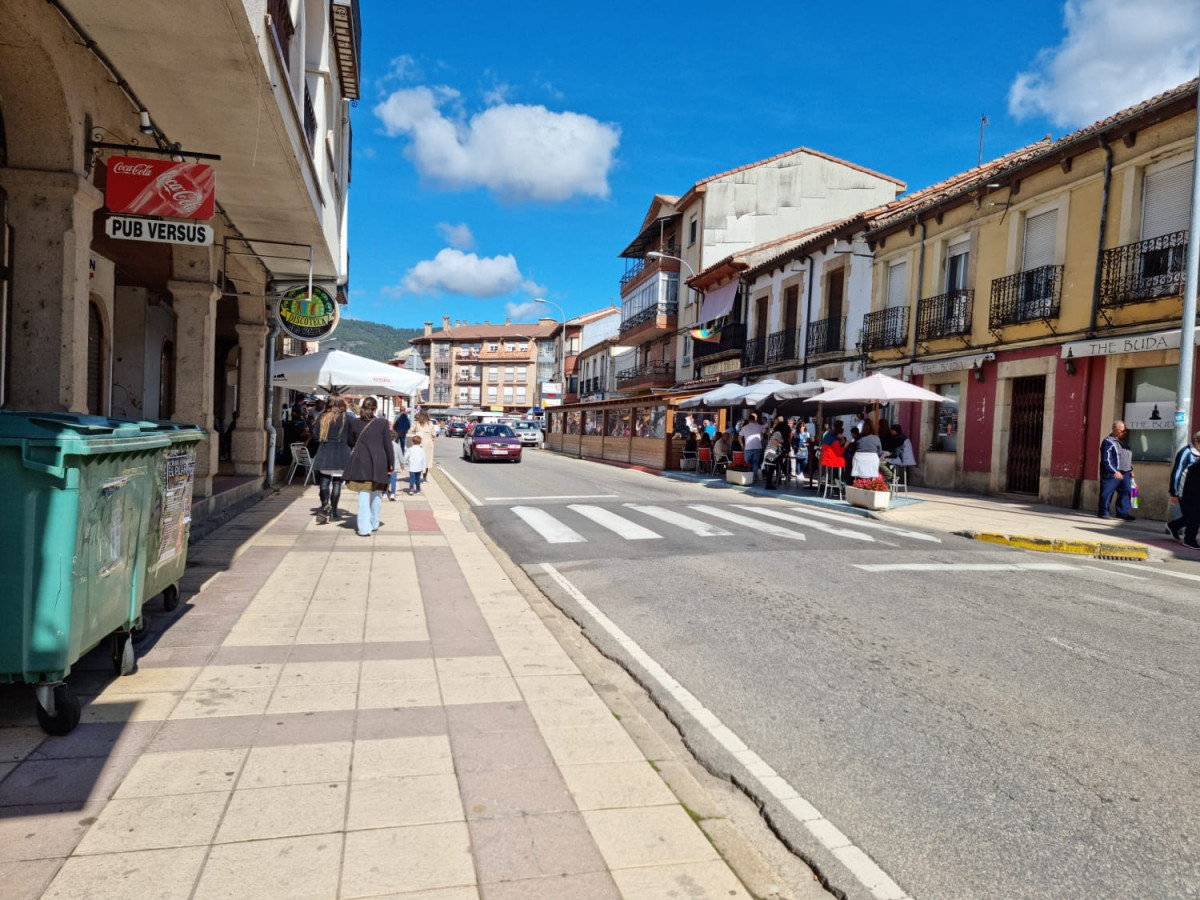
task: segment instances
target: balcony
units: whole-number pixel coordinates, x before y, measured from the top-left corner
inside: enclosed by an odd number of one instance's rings
[[[1005,326],[1058,317],[1061,297],[1063,266],[1049,265],[993,280],[992,284],[989,320],[989,330],[994,331]]]
[[[1182,296],[1185,264],[1189,232],[1185,230],[1104,251],[1102,258],[1100,301],[1101,307],[1110,308],[1174,297]]]
[[[693,360],[698,362],[703,359],[726,355],[740,354],[746,339],[746,325],[742,323],[727,324],[722,330],[718,341],[694,341],[692,354]]]
[[[619,282],[623,293],[626,286],[640,279],[642,275],[660,271],[680,272],[680,264],[678,260],[655,257],[627,260],[627,267]],[[658,248],[663,252],[671,256],[679,255],[673,245],[666,248]]]
[[[643,363],[637,366],[617,372],[616,379],[620,390],[633,390],[641,388],[662,387],[668,387],[673,385],[675,381],[675,364],[671,361],[654,361]]]
[[[864,314],[861,342],[861,349],[865,352],[904,347],[908,342],[909,306],[885,308]]]
[[[751,368],[765,365],[767,344],[767,339],[759,337],[745,341],[742,351],[742,368]]]
[[[291,56],[290,49],[292,36],[295,32],[295,26],[290,13],[290,4],[285,0],[267,0],[267,12],[270,17],[271,28],[287,69],[291,71]]]
[[[767,365],[794,361],[801,359],[799,350],[801,329],[790,329],[770,334],[767,340],[766,361]]]
[[[665,332],[673,332],[677,327],[678,300],[673,300],[650,305],[631,314],[621,322],[619,332],[622,340],[630,340],[651,338]]]
[[[836,353],[844,351],[846,317],[833,317],[811,322],[808,327],[806,342],[807,355],[811,357]]]
[[[923,342],[950,337],[969,337],[972,327],[972,313],[974,298],[974,290],[960,289],[920,300],[918,305],[917,342]]]

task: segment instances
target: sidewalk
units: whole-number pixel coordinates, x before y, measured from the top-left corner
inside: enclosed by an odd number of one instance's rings
[[[823,497],[794,480],[774,491],[766,491],[761,481],[749,488],[735,486],[711,476],[674,471],[662,473],[672,479],[700,484],[713,489],[747,492],[754,496],[776,498],[949,534],[954,534],[986,542],[1034,550],[1104,558],[1141,560],[1182,558],[1200,560],[1200,556],[1186,550],[1165,532],[1162,520],[1102,520],[1089,512],[1042,504],[1010,496],[987,496],[913,487],[906,494],[897,495],[889,511],[874,513],[851,506],[843,500]]]
[[[85,705],[80,726],[65,738],[47,738],[36,726],[28,687],[0,689],[0,872],[6,898],[312,898],[402,896],[411,900],[750,897],[702,828],[663,779],[684,770],[663,741],[647,754],[611,708],[600,695],[432,479],[423,496],[383,503],[384,526],[367,542],[347,524],[314,525],[315,488],[274,495],[192,547],[180,608],[173,614],[152,603],[153,621],[134,676],[115,679],[102,648],[83,659],[70,679]],[[828,896],[813,882],[805,897]]]

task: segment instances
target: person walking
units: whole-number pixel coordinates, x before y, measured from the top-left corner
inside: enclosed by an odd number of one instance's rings
[[[408,495],[419,495],[421,491],[421,485],[426,465],[425,453],[422,444],[422,438],[419,434],[413,436],[404,457],[404,461],[409,474],[409,487],[407,491]]]
[[[744,443],[744,451],[746,464],[751,468],[752,480],[756,479],[763,452],[763,440],[765,429],[759,420],[758,413],[751,412],[740,433]]]
[[[1180,499],[1180,506],[1183,513],[1183,546],[1189,550],[1200,551],[1200,544],[1197,540],[1200,529],[1200,458],[1185,470]],[[1200,438],[1200,432],[1194,438],[1194,442]]]
[[[1166,530],[1177,540],[1182,540],[1186,522],[1182,506],[1182,495],[1189,469],[1200,460],[1200,430],[1193,434],[1191,442],[1180,449],[1174,459],[1168,482],[1169,502]]]
[[[1111,510],[1113,494],[1116,494],[1116,518],[1132,521],[1131,484],[1133,476],[1132,453],[1128,443],[1128,431],[1124,422],[1119,420],[1113,423],[1112,431],[1103,441],[1100,450],[1100,491],[1098,516],[1103,519],[1113,519]]]
[[[396,462],[390,428],[385,420],[376,417],[377,403],[373,397],[366,397],[360,405],[361,416],[352,422],[350,442],[352,452],[344,470],[344,478],[349,488],[358,492],[357,534],[368,538],[379,527],[382,495],[387,489]]]
[[[402,405],[393,423],[393,430],[396,435],[396,441],[399,445],[400,452],[404,453],[406,449],[406,445],[407,437],[411,427],[411,421],[404,407]]]
[[[436,434],[436,429],[426,410],[422,409],[415,414],[415,430],[422,438],[422,445],[426,458],[426,465],[422,477],[423,482],[428,480],[428,473],[434,462],[434,449]]]
[[[340,396],[332,395],[326,408],[316,423],[315,436],[320,445],[313,459],[313,467],[317,474],[321,508],[317,516],[317,524],[321,525],[340,518],[339,506],[343,471],[352,453],[349,444],[352,420],[347,416],[347,403]]]
[[[790,429],[783,416],[777,416],[768,439],[762,468],[766,490],[776,490],[776,481],[784,481],[787,473],[788,455],[791,440]]]

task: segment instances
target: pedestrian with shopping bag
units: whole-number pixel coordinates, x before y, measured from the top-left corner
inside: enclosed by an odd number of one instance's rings
[[[344,479],[348,488],[358,492],[357,534],[368,538],[380,526],[381,503],[383,494],[388,488],[391,474],[394,470],[395,460],[391,429],[387,421],[376,416],[377,402],[373,397],[366,397],[360,405],[361,416],[351,424],[351,455],[344,470]]]

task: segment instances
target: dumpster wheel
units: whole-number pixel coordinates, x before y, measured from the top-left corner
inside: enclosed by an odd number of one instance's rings
[[[136,657],[130,632],[118,632],[113,634],[111,648],[114,671],[120,676],[127,676],[133,674],[136,668]]]
[[[174,585],[170,585],[164,589],[162,596],[164,609],[169,612],[174,610],[179,606],[180,599],[178,586]]]
[[[46,733],[53,736],[62,736],[68,734],[78,725],[81,715],[81,704],[69,686],[62,682],[52,685],[37,685],[36,690],[37,698],[36,713],[39,724]]]

